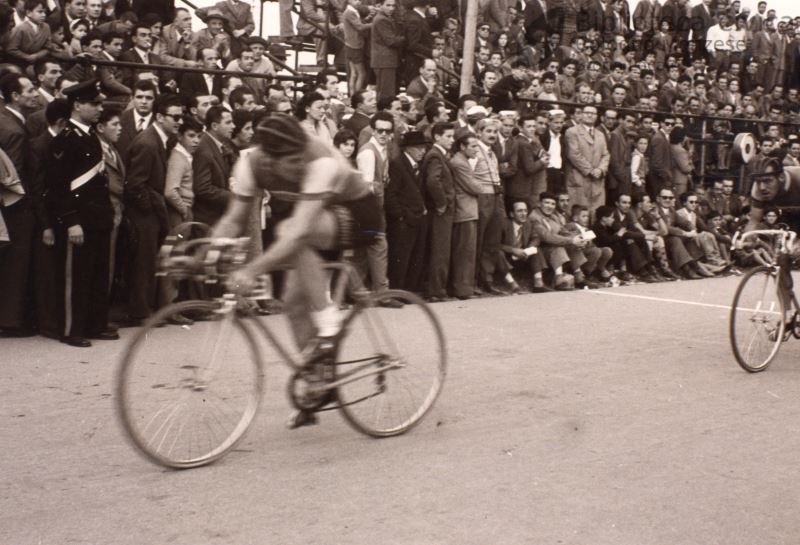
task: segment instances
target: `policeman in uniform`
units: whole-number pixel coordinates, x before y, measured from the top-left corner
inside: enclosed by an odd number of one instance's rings
[[[108,330],[110,236],[113,224],[113,215],[101,144],[93,128],[101,113],[103,96],[100,92],[98,80],[89,80],[64,90],[72,113],[66,128],[53,139],[47,157],[47,203],[57,221],[56,239],[60,258],[58,267],[63,334],[62,342],[77,347],[91,347],[90,339],[111,340],[120,338],[117,332]]]

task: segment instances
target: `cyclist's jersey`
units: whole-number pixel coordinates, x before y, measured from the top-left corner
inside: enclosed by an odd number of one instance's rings
[[[784,182],[774,199],[765,202],[760,200],[758,192],[758,184],[753,184],[751,191],[751,203],[752,207],[762,209],[768,206],[781,207],[796,207],[800,208],[800,167],[784,167]]]
[[[233,179],[232,190],[234,194],[246,197],[253,197],[261,190],[267,190],[272,198],[291,202],[308,199],[322,199],[328,204],[336,204],[355,201],[370,193],[369,187],[360,175],[335,148],[312,136],[300,157],[293,158],[286,169],[280,168],[280,161],[276,162],[272,160],[258,147],[251,148],[239,158],[232,172]]]

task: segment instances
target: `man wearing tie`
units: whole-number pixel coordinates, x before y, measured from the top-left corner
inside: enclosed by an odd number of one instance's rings
[[[117,146],[118,150],[124,161],[127,157],[128,149],[136,136],[144,130],[150,127],[154,120],[153,108],[157,92],[156,86],[152,81],[146,80],[138,81],[134,86],[133,95],[133,108],[127,109],[121,116],[120,120],[122,131]]]
[[[585,105],[580,114],[582,123],[568,129],[565,134],[567,153],[566,185],[568,193],[573,204],[586,206],[592,215],[595,209],[604,204],[605,200],[605,192],[604,181],[608,168],[610,157],[604,135],[596,129],[597,109],[595,105]]]
[[[235,159],[232,155],[232,149],[229,142],[234,127],[231,113],[220,106],[212,106],[206,114],[206,131],[202,136],[193,159],[193,189],[195,198],[193,208],[194,220],[211,225],[216,224],[227,208],[231,194],[229,183],[230,173]]]
[[[131,267],[128,275],[130,292],[128,325],[139,325],[156,309],[156,266],[158,250],[168,230],[167,212],[164,194],[169,140],[175,138],[184,114],[181,96],[171,95],[161,95],[155,105],[154,113],[155,119],[151,126],[137,135],[131,144],[126,162],[127,178],[124,193],[125,215],[131,222],[137,234],[131,257]]]

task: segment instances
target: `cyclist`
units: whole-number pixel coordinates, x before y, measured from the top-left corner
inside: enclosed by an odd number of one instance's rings
[[[765,209],[771,207],[788,207],[800,210],[800,167],[784,167],[781,161],[774,157],[758,157],[754,159],[751,176],[753,181],[751,192],[751,210],[746,230],[753,230],[762,221]],[[796,210],[789,227],[796,228],[800,225]]]
[[[285,310],[298,346],[304,353],[307,364],[322,362],[332,363],[342,320],[338,308],[329,301],[326,292],[326,276],[320,251],[336,251],[369,245],[381,230],[380,209],[376,198],[358,172],[331,145],[306,133],[295,118],[282,114],[274,114],[258,123],[254,140],[257,145],[241,156],[231,173],[234,180],[233,197],[227,210],[213,230],[214,237],[236,237],[244,230],[256,195],[266,189],[274,199],[293,202],[291,215],[277,226],[275,242],[262,254],[231,275],[228,281],[229,288],[236,292],[246,294],[255,286],[258,276],[280,267],[290,266],[286,279],[284,294]],[[289,421],[290,428],[317,423],[313,411],[297,411]]]

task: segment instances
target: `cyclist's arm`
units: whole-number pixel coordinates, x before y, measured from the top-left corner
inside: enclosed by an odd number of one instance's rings
[[[245,154],[236,161],[231,174],[231,179],[236,182],[232,184],[232,192],[226,212],[213,228],[212,237],[230,238],[239,236],[243,231],[254,202],[255,196],[260,191],[254,178],[253,173]]]

